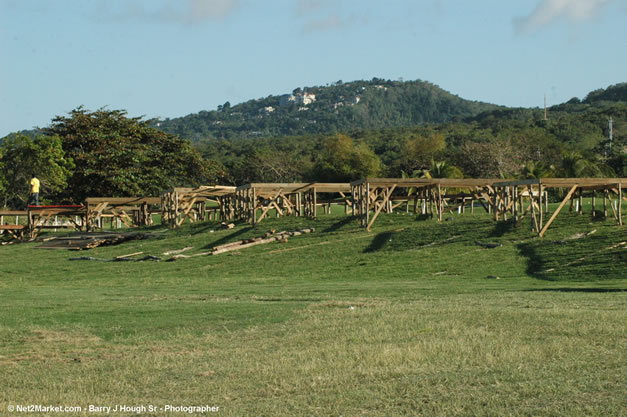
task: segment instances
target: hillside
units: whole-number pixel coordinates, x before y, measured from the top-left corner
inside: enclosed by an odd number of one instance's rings
[[[360,129],[375,129],[410,126],[428,123],[441,123],[453,121],[476,115],[485,111],[497,109],[496,105],[466,100],[452,94],[431,83],[423,81],[391,81],[374,78],[370,81],[337,82],[332,85],[298,88],[289,94],[273,95],[231,106],[229,101],[214,111],[202,111],[179,118],[156,121],[155,126],[168,133],[173,133],[192,140],[223,138],[227,139],[329,133]]]
[[[583,101],[588,104],[603,101],[611,101],[616,102],[618,101],[627,102],[627,83],[621,83],[610,86],[605,89],[600,89],[590,92]]]

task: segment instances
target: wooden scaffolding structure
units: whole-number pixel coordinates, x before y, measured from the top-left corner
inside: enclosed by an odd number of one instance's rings
[[[503,179],[446,179],[384,178],[364,178],[351,183],[351,194],[353,202],[353,215],[359,218],[362,226],[369,231],[380,213],[390,213],[398,206],[406,204],[406,211],[409,211],[410,202],[413,202],[413,212],[417,215],[419,206],[421,214],[428,215],[442,221],[444,212],[447,211],[452,212],[456,209],[463,212],[469,202],[472,211],[474,201],[479,201],[485,210],[491,214],[494,206],[494,184]],[[397,189],[406,189],[403,195],[392,195]]]
[[[215,217],[219,213],[220,219],[225,220],[233,218],[234,212],[230,195],[234,193],[237,188],[232,186],[211,185],[192,188],[174,188],[163,193],[161,197],[162,220],[162,224],[167,224],[171,227],[179,227],[187,220],[191,222],[203,221],[212,213]],[[207,202],[212,202],[216,204],[216,209],[208,209]]]
[[[153,224],[152,219],[152,214],[156,212],[154,208],[160,208],[161,202],[161,197],[90,197],[85,199],[85,204],[87,211],[87,229],[91,230],[102,227],[104,219],[110,219],[113,228],[114,221],[118,221],[126,227],[145,226]]]
[[[27,229],[30,238],[36,238],[43,229],[56,229],[66,227],[81,231],[85,230],[86,226],[86,207],[83,205],[51,205],[39,206],[29,205],[27,208],[28,218]],[[60,217],[63,222],[58,222]]]
[[[622,226],[622,201],[627,199],[623,192],[623,187],[627,182],[627,178],[542,178],[538,179],[507,181],[502,181],[494,184],[495,190],[495,220],[507,220],[508,215],[519,221],[529,214],[531,218],[531,228],[542,238],[567,202],[570,202],[570,211],[575,207],[576,212],[583,215],[583,198],[586,194],[591,197],[591,216],[600,216],[596,206],[598,193],[602,193],[602,217],[608,217],[608,204],[618,225]],[[568,190],[557,208],[549,215],[549,209],[546,191],[551,188],[556,188]]]
[[[350,184],[346,183],[252,183],[239,186],[232,196],[235,218],[257,224],[269,215],[270,210],[274,210],[277,216],[299,216],[316,217],[318,213],[318,206],[322,207],[325,213],[330,210],[331,204],[344,204],[346,213],[352,204],[349,193],[351,189]],[[325,194],[325,199],[318,198],[320,193]]]
[[[6,233],[15,239],[23,239],[24,232],[27,226],[28,211],[24,210],[0,210],[0,234]],[[20,222],[21,217],[25,218]]]

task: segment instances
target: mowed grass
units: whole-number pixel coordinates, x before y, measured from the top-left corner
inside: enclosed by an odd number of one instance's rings
[[[493,222],[487,214],[449,215],[442,224],[402,214],[381,215],[370,234],[344,215],[321,216],[318,220],[291,218],[265,220],[255,229],[243,223],[231,230],[220,230],[217,223],[187,225],[177,231],[149,230],[159,237],[81,252],[36,249],[33,243],[0,247],[0,415],[7,415],[10,404],[97,405],[216,405],[223,416],[510,416],[626,416],[627,232],[612,221],[562,213],[543,240],[529,231],[528,219],[521,225]],[[188,254],[203,252],[218,244],[260,235],[271,229],[292,230],[315,226],[314,234],[294,237],[287,243],[273,243],[216,256],[203,256],[171,262],[128,262],[70,261],[71,257],[86,255],[104,259],[140,251],[166,259],[162,252],[192,246]],[[150,416],[183,415],[187,413],[148,412],[120,414]],[[586,237],[570,240],[575,234],[592,232]],[[478,244],[501,244],[488,249]]]

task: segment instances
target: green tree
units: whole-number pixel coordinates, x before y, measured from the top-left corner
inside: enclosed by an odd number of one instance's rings
[[[458,167],[449,164],[445,161],[436,161],[432,160],[431,163],[430,168],[428,169],[419,170],[418,173],[421,178],[464,178],[462,171]]]
[[[68,178],[71,174],[74,165],[71,159],[67,156],[62,147],[62,139],[58,136],[46,136],[40,135],[33,138],[22,134],[12,134],[3,139],[0,152],[0,168],[2,173],[0,177],[4,177],[3,205],[16,207],[23,206],[28,199],[29,189],[28,181],[33,173],[40,179],[42,199],[50,201],[55,198],[57,194],[66,188]]]
[[[435,156],[439,152],[443,151],[446,147],[446,143],[444,135],[439,132],[430,132],[425,135],[412,135],[406,143],[404,155],[404,169],[410,171],[426,166]]]
[[[511,140],[501,139],[495,139],[484,142],[468,142],[463,145],[457,157],[456,162],[467,175],[472,178],[508,178],[514,175],[519,170],[522,163],[522,158],[520,150]]]
[[[562,163],[558,173],[559,177],[569,178],[592,177],[614,177],[615,173],[612,168],[597,160],[595,156],[591,155],[585,156],[581,153],[572,151],[565,154],[562,159]]]
[[[204,160],[192,146],[190,142],[150,127],[150,121],[142,121],[140,117],[128,118],[124,110],[108,110],[102,109],[92,112],[80,107],[70,112],[70,117],[57,116],[50,126],[43,130],[49,135],[57,135],[62,138],[63,148],[74,161],[76,166],[72,176],[68,179],[68,189],[64,196],[75,202],[83,201],[87,196],[134,196],[159,195],[163,190],[177,186],[191,186],[217,182],[224,174],[224,169],[219,163]]]
[[[6,192],[7,186],[6,177],[5,179],[4,171],[3,154],[3,150],[1,146],[0,149],[0,195],[4,196]],[[4,203],[3,206],[6,206],[6,203]],[[3,142],[0,142],[0,146],[1,144]]]
[[[522,166],[518,177],[522,179],[549,178],[554,175],[554,167],[546,164],[541,161],[528,161]]]
[[[375,176],[380,172],[381,164],[377,155],[363,142],[357,145],[353,144],[353,139],[348,136],[341,134],[337,134],[327,138],[324,142],[318,159],[315,164],[312,177],[317,181],[338,182],[344,182],[354,180],[362,177]]]

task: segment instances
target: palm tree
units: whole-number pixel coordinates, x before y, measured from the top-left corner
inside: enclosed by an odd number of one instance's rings
[[[585,157],[578,152],[568,152],[563,157],[561,167],[559,171],[559,176],[567,178],[592,177],[613,177],[616,175],[612,168],[603,163]]]
[[[547,178],[553,177],[554,172],[554,168],[552,165],[548,166],[541,161],[535,162],[533,161],[529,161],[522,166],[519,176],[522,179]]]
[[[420,178],[463,178],[463,173],[457,166],[451,165],[444,161],[437,161],[431,160],[431,169],[426,169],[420,170]]]

